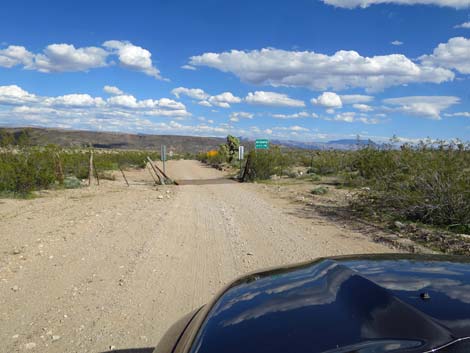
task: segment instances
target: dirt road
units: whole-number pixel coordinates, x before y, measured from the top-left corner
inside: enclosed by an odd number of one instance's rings
[[[0,200],[0,352],[101,352],[113,349],[154,346],[170,324],[180,316],[204,303],[224,285],[244,273],[269,266],[293,263],[323,256],[353,253],[390,252],[389,248],[372,242],[362,235],[345,230],[325,220],[299,218],[292,214],[288,204],[282,204],[260,191],[261,185],[233,183],[155,187],[151,186],[149,172],[142,170],[127,173],[132,185],[128,189],[122,180],[102,182],[100,186],[64,191],[50,191],[33,200]],[[168,162],[167,170],[174,179],[216,179],[223,175],[194,161]]]

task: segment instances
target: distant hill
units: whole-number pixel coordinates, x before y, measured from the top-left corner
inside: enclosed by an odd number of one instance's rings
[[[132,134],[105,132],[82,131],[44,128],[27,128],[29,132],[31,144],[40,146],[50,144],[55,144],[64,147],[80,147],[92,145],[97,148],[136,149],[160,150],[161,145],[166,145],[168,151],[183,153],[187,152],[192,153],[217,149],[219,145],[225,142],[224,138],[187,136],[167,135],[154,135]],[[13,133],[17,138],[25,128],[0,128],[0,132],[5,131]]]
[[[172,151],[182,153],[196,153],[213,149],[217,149],[219,145],[225,142],[225,138],[169,135],[157,135],[135,134],[70,130],[46,128],[27,128],[30,136],[31,144],[41,146],[49,144],[55,144],[64,147],[83,147],[91,145],[97,148],[160,150],[161,145],[166,145],[168,151]],[[275,140],[270,140],[271,145],[276,145],[292,149],[322,150],[326,149],[353,150],[358,148],[358,145],[362,146],[370,144],[377,145],[374,141],[367,140],[345,139],[323,142],[305,142],[286,140]],[[21,133],[25,128],[0,128],[0,140],[2,131],[6,131],[12,133],[18,138]],[[249,150],[254,144],[254,140],[240,137],[241,143]]]
[[[326,142],[329,144],[351,145],[359,145],[363,146],[368,145],[378,145],[373,141],[369,140],[347,139],[339,139],[341,140],[337,140]]]
[[[375,142],[368,140],[344,139],[339,140],[335,140],[326,142],[309,142],[289,141],[291,140],[285,141],[274,140],[270,143],[291,148],[295,148],[313,150],[337,149],[338,150],[354,150],[361,146],[371,145],[378,146]]]

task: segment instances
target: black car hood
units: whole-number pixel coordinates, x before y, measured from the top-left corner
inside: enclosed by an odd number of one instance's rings
[[[370,256],[372,257],[322,259],[312,263],[250,275],[236,282],[223,292],[208,310],[190,350],[195,353],[232,352],[282,353],[295,352],[356,352],[360,353],[399,352],[425,352],[438,347],[444,347],[450,342],[470,336],[470,268],[466,258],[401,256]],[[448,345],[444,352],[470,352],[470,342],[464,339],[454,346],[462,350],[449,350]]]

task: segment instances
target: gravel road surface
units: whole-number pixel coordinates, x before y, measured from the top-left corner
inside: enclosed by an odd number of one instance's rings
[[[0,199],[0,352],[101,352],[117,349],[155,346],[162,334],[179,317],[206,302],[225,285],[244,273],[271,266],[295,263],[323,256],[357,253],[392,252],[386,246],[372,242],[364,235],[349,231],[321,218],[308,219],[295,216],[287,203],[275,199],[262,191],[262,185],[233,183],[207,182],[197,185],[153,187],[147,170],[127,172],[131,184],[128,188],[117,174],[116,181],[103,181],[100,186],[62,191],[48,191],[33,200]],[[218,179],[224,175],[195,161],[171,161],[167,163],[167,173],[177,180]]]

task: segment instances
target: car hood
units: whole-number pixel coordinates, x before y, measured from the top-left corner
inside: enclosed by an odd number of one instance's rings
[[[325,259],[292,267],[267,271],[246,276],[232,284],[207,309],[189,350],[194,353],[231,352],[283,353],[292,352],[359,352],[363,353],[396,352],[425,352],[438,347],[443,347],[450,342],[461,339],[456,346],[468,345],[462,351],[470,351],[466,338],[470,335],[470,268],[467,258],[455,257],[378,255],[378,256],[344,257]]]

